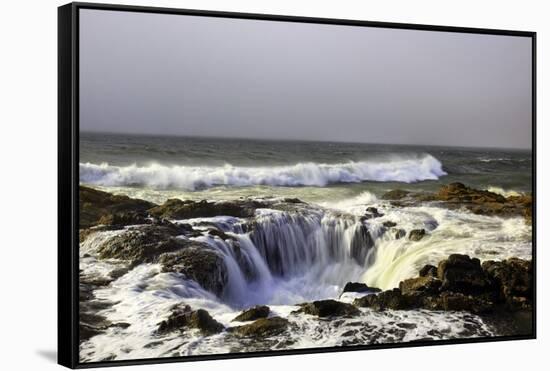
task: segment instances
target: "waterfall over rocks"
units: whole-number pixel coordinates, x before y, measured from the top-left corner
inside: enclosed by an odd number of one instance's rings
[[[366,225],[354,216],[339,214],[318,208],[308,207],[306,211],[298,209],[290,211],[271,209],[258,209],[254,218],[250,220],[228,217],[203,218],[191,220],[190,223],[198,228],[210,225],[223,232],[216,237],[211,234],[199,236],[194,239],[208,244],[223,256],[228,274],[228,282],[222,297],[228,302],[235,305],[250,304],[250,292],[260,291],[263,302],[270,302],[280,287],[295,284],[298,291],[312,290],[311,294],[303,297],[323,297],[323,293],[318,290],[322,287],[341,287],[347,282],[358,278],[369,262],[368,256],[374,245],[374,239]]]
[[[490,336],[491,330],[481,318],[467,312],[421,310],[376,310],[376,305],[353,307],[359,297],[368,304],[367,296],[384,289],[380,301],[403,280],[418,275],[419,270],[427,264],[435,264],[453,253],[460,252],[479,257],[480,261],[500,258],[506,254],[526,255],[530,252],[529,227],[521,218],[503,219],[443,208],[428,204],[398,207],[364,192],[356,198],[316,205],[282,197],[247,198],[225,201],[182,201],[183,208],[192,209],[193,213],[177,212],[167,219],[155,216],[144,219],[119,218],[119,223],[101,224],[81,231],[80,256],[80,274],[81,292],[87,300],[81,307],[83,334],[89,327],[93,330],[81,345],[81,353],[88,359],[97,360],[111,353],[127,356],[119,351],[132,337],[134,353],[144,349],[143,339],[156,348],[149,348],[154,355],[170,354],[175,347],[191,353],[217,351],[228,345],[244,350],[269,350],[276,341],[298,347],[373,343],[415,340],[419,338],[442,339],[469,336]],[[268,316],[259,324],[232,322],[241,312],[259,305],[268,307]],[[267,338],[243,343],[243,334],[275,326],[280,321],[276,332],[267,334]],[[410,231],[425,229],[424,236],[418,240],[396,237],[397,230]],[[171,320],[180,327],[175,331],[159,332],[159,324]],[[401,287],[406,291],[415,289],[416,279]],[[195,325],[201,319],[215,331]],[[104,308],[95,316],[86,316],[97,307]],[[341,317],[334,321],[327,318],[335,314]],[[236,211],[230,217],[223,212],[228,210]],[[106,343],[110,344],[106,351],[101,346]],[[356,293],[348,287],[359,287]],[[184,313],[178,313],[177,308],[184,308]]]

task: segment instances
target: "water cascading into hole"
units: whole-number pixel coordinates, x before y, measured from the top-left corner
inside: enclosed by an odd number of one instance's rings
[[[312,300],[338,296],[342,286],[347,282],[358,280],[371,262],[375,238],[365,225],[355,217],[332,214],[323,210],[309,210],[303,213],[272,210],[259,210],[253,222],[236,219],[209,221],[233,238],[224,240],[212,237],[197,237],[202,241],[207,243],[222,255],[228,272],[227,283],[223,295],[223,300],[235,306],[245,306],[255,304],[295,304],[294,300]]]

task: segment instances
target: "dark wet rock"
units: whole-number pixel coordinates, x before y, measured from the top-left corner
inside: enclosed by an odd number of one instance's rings
[[[84,186],[79,186],[79,222],[80,228],[88,228],[92,226],[100,224],[100,220],[104,217],[104,222],[110,219],[114,221],[121,222],[125,220],[139,220],[147,214],[147,210],[156,205],[147,201],[132,198],[122,195],[114,195],[110,193],[97,190]]]
[[[161,341],[153,341],[148,343],[143,346],[146,349],[151,349],[156,348],[163,344],[165,342]]]
[[[147,218],[139,219],[142,216],[136,216],[139,220],[133,219],[132,213],[118,213],[120,214],[110,214],[102,217],[99,223],[107,223],[79,230],[79,237],[81,244],[90,236],[98,232],[109,231],[124,229],[135,231],[143,228],[144,232],[148,230],[147,228],[161,227],[165,227],[174,231],[173,235],[184,235],[188,237],[196,237],[202,235],[202,232],[193,229],[191,225],[184,223],[173,223],[167,219]],[[118,219],[112,219],[114,215],[118,218],[118,215],[122,218],[128,218],[123,221]],[[148,227],[144,224],[151,225]]]
[[[502,204],[498,203],[488,203],[481,205],[466,205],[467,209],[476,214],[485,215],[494,215],[504,217],[523,216],[527,224],[532,224],[532,211],[531,206],[527,207],[522,205],[518,205],[507,203]]]
[[[402,310],[423,309],[449,311],[469,311],[473,313],[487,313],[493,308],[493,302],[484,297],[477,297],[460,293],[446,292],[439,293],[436,291],[414,291],[414,290],[402,292],[399,288],[382,292],[376,295],[369,295],[355,300],[354,305],[371,308],[375,310]]]
[[[188,305],[179,304],[181,305],[174,305],[171,310],[172,313],[170,315],[167,319],[163,321],[158,324],[159,326],[157,330],[160,333],[164,333],[181,329],[182,325],[181,323],[185,324],[186,323],[185,319],[178,318],[184,314],[192,313],[192,308]]]
[[[357,335],[359,332],[359,330],[349,330],[341,334],[342,337],[349,337]]]
[[[396,223],[392,221],[385,221],[383,224],[384,227],[389,228],[397,226],[397,223]]]
[[[521,214],[524,218],[527,224],[532,225],[532,208],[533,200],[531,194],[524,194],[526,195],[515,196],[511,196],[507,198],[507,203],[516,207],[514,208],[521,210]]]
[[[96,313],[99,311],[111,308],[114,305],[118,303],[108,300],[95,298],[95,296],[88,301],[80,302],[80,307],[81,313]]]
[[[192,310],[190,306],[187,305],[183,306],[177,306],[173,308],[171,313],[167,320],[161,322],[157,330],[158,334],[162,334],[174,331],[184,331],[189,328],[194,328],[199,329],[202,334],[206,336],[218,333],[224,330],[224,326],[211,317],[211,315],[205,309]]]
[[[533,284],[532,280],[533,276],[532,266],[532,262],[516,258],[512,258],[502,261],[485,261],[482,266],[483,270],[487,273],[488,277],[499,287],[498,298],[510,307],[517,310],[524,309],[529,309],[532,307],[533,291]]]
[[[79,315],[79,341],[83,342],[89,339],[94,336],[99,335],[105,332],[108,328],[112,326],[112,323],[103,316],[88,312],[83,312],[81,311]]]
[[[152,208],[148,211],[153,215],[159,217],[173,219],[185,219],[205,217],[223,216],[244,217],[253,217],[256,209],[268,206],[268,204],[263,202],[252,200],[241,200],[229,201],[211,202],[204,200],[196,202],[195,201],[175,199],[169,199],[163,204]]]
[[[409,237],[408,235],[409,240],[414,241],[420,241],[426,234],[426,233],[425,229],[414,229],[409,232]]]
[[[79,318],[81,322],[97,328],[107,328],[113,324],[109,321],[103,316],[97,314],[89,313],[81,313],[79,317]]]
[[[342,293],[342,294],[348,292],[355,292],[359,293],[364,292],[379,292],[382,291],[378,288],[374,287],[370,287],[367,285],[363,283],[352,282],[348,282],[344,287]]]
[[[495,304],[487,298],[482,296],[478,297],[471,295],[466,295],[461,293],[449,292],[443,292],[438,296],[431,296],[423,298],[422,308],[433,310],[454,311],[468,311],[474,313],[487,313],[493,310]]]
[[[122,267],[116,268],[109,272],[109,277],[110,277],[114,280],[115,280],[121,277],[127,273],[128,273],[129,269],[129,267],[125,266],[126,267]]]
[[[189,241],[175,237],[182,234],[182,230],[175,225],[171,224],[166,226],[162,225],[146,225],[138,227],[132,227],[122,233],[111,238],[98,247],[98,254],[100,259],[119,259],[131,261],[132,263],[137,264],[155,261],[161,254],[180,250],[188,245]]]
[[[108,226],[121,227],[131,225],[135,225],[151,223],[151,221],[147,217],[147,212],[139,212],[131,211],[129,212],[120,212],[105,214],[99,219],[98,224]]]
[[[414,309],[420,306],[421,299],[415,296],[403,295],[398,287],[395,289],[381,292],[374,295],[368,295],[354,300],[353,304],[360,307],[368,307],[377,310],[385,310],[390,309],[395,310]]]
[[[209,231],[208,229],[208,234],[212,236],[218,237],[223,240],[227,240],[231,239],[232,240],[236,240],[236,238],[232,236],[227,235],[225,232],[220,229],[210,229]]]
[[[387,192],[383,195],[382,194],[382,199],[389,200],[399,200],[404,198],[408,196],[411,192],[405,190],[397,189],[396,190],[392,190]]]
[[[207,311],[202,309],[201,309],[191,312],[188,321],[188,326],[199,329],[203,335],[209,335],[218,333],[223,331],[224,327],[222,324],[213,319]]]
[[[237,321],[241,322],[250,321],[256,320],[262,318],[267,318],[270,312],[270,308],[269,307],[264,305],[265,306],[256,306],[252,308],[250,308],[242,312],[236,317],[231,321]]]
[[[88,284],[94,286],[94,288],[104,287],[109,285],[113,280],[114,282],[114,278],[110,277],[106,277],[100,276],[102,277],[95,276],[85,277],[87,276],[80,275],[80,283],[84,285]]]
[[[374,245],[374,241],[371,235],[366,226],[361,224],[356,230],[352,238],[351,243],[350,249],[351,255],[355,260],[358,264],[363,265],[368,252]]]
[[[403,229],[397,229],[399,230],[395,231],[395,239],[400,239],[406,236],[406,231]]]
[[[441,201],[464,203],[465,202],[470,202],[478,204],[491,203],[502,203],[506,202],[506,198],[504,196],[485,190],[479,190],[468,187],[461,183],[457,182],[441,187],[437,194],[437,199]]]
[[[298,204],[302,204],[305,203],[301,200],[297,198],[285,198],[284,197],[283,202],[288,203]]]
[[[367,206],[365,215],[361,217],[361,221],[363,221],[380,217],[381,217],[385,214],[380,213],[376,207],[368,207]]]
[[[295,313],[302,313],[319,316],[320,317],[353,316],[357,315],[360,313],[358,309],[352,305],[338,301],[328,299],[330,300],[324,300],[316,301],[309,303],[300,304],[300,309]]]
[[[532,225],[532,208],[530,207],[528,208],[524,208],[524,210],[522,212],[523,216],[525,220],[528,225]]]
[[[533,318],[534,314],[532,308],[525,310],[511,310],[505,307],[496,308],[495,310],[487,314],[481,314],[481,317],[486,324],[491,328],[493,332],[502,336],[510,336],[533,335],[533,327],[534,323]]]
[[[289,213],[300,213],[304,212],[306,204],[305,202],[298,203],[292,202],[286,202],[283,200],[278,200],[280,201],[274,200],[276,201],[264,201],[261,207],[268,208]]]
[[[493,286],[487,275],[481,267],[479,259],[475,258],[471,258],[467,255],[453,254],[446,259],[440,262],[438,266],[438,277],[442,282],[441,290],[457,292],[467,294],[478,294],[491,291]]]
[[[166,226],[172,225],[176,226],[182,234],[183,234],[190,237],[194,237],[201,234],[201,232],[197,230],[195,230],[191,224],[178,222],[177,223],[173,223],[165,219],[156,219],[154,224],[161,225],[168,225]]]
[[[207,245],[194,241],[182,249],[175,252],[162,254],[158,260],[162,267],[163,272],[175,272],[183,274],[186,277],[193,280],[199,284],[205,289],[218,295],[222,294],[227,283],[228,278],[228,274],[226,266],[222,257]]]
[[[114,229],[120,229],[117,227],[107,226],[101,225],[100,225],[88,228],[82,228],[78,230],[78,238],[80,243],[84,242],[89,237],[98,232],[106,231],[110,231]]]
[[[441,206],[453,209],[460,208],[464,208],[476,214],[485,215],[493,215],[503,217],[523,216],[528,224],[532,224],[532,195],[528,194],[516,196],[505,197],[499,194],[485,190],[480,190],[469,187],[461,183],[456,182],[442,187],[436,193],[416,192],[410,192],[399,190],[395,190],[385,193],[383,199],[392,200],[392,205],[404,207],[409,206],[414,206],[426,202],[438,202]]]
[[[448,204],[456,204],[466,208],[475,214],[488,215],[494,215],[503,217],[510,216],[524,216],[527,223],[531,223],[532,213],[532,195],[511,196],[507,198],[499,194],[484,190],[480,190],[468,187],[461,183],[453,183],[446,186],[442,187],[436,195],[437,201],[443,201]]]
[[[434,277],[428,276],[423,277],[411,278],[400,282],[399,287],[400,291],[404,294],[409,294],[416,293],[437,294],[441,288],[442,282]]]
[[[414,205],[415,204],[419,203],[437,201],[437,196],[433,194],[428,192],[423,191],[414,194],[410,194],[409,197],[410,201],[412,201]]]
[[[116,325],[107,320],[107,318],[96,313],[109,308],[117,303],[108,300],[96,298],[94,291],[108,285],[113,281],[113,277],[106,277],[90,275],[85,275],[81,270],[79,278],[79,341],[83,342],[94,336],[104,333],[108,328]]]
[[[367,207],[366,210],[366,212],[373,214],[379,214],[378,209],[375,207]]]
[[[103,334],[108,329],[112,327],[125,328],[130,325],[121,322],[113,323],[103,316],[96,313],[98,311],[107,308],[99,302],[91,300],[80,304],[79,317],[79,342],[83,342],[97,335]]]
[[[269,337],[279,335],[285,332],[288,328],[290,324],[288,320],[280,317],[272,317],[270,318],[262,318],[258,319],[252,323],[241,326],[234,327],[227,330],[231,332],[241,336],[259,338]]]
[[[126,322],[116,322],[118,323],[113,323],[111,327],[117,327],[115,328],[125,329],[131,326],[131,324]]]
[[[132,227],[109,239],[99,246],[97,251],[99,259],[119,259],[128,261],[132,266],[144,263],[160,263],[163,271],[180,273],[200,284],[203,288],[217,294],[221,294],[227,281],[227,273],[223,258],[206,244],[182,237],[183,234],[189,234],[193,229],[187,224],[176,224],[166,221],[159,221],[158,223],[147,225]]]
[[[198,227],[205,227],[208,229],[218,229],[218,225],[214,222],[210,221],[201,221],[193,224],[193,226]]]
[[[419,272],[419,276],[423,277],[427,277],[429,276],[433,277],[437,277],[437,267],[428,264],[421,268]]]
[[[79,325],[79,341],[82,342],[86,341],[95,336],[98,335],[102,334],[106,329],[105,328],[101,329],[88,325],[84,323],[80,322]]]
[[[533,202],[532,198],[532,194],[528,193],[528,194],[519,195],[515,196],[509,196],[506,200],[507,202],[516,204],[521,205],[525,207],[531,207]]]
[[[397,323],[396,326],[403,329],[412,329],[417,328],[417,325],[413,323]]]
[[[437,270],[431,265],[427,265],[420,270],[420,276],[401,281],[398,288],[362,297],[355,300],[353,304],[362,307],[367,307],[377,310],[403,310],[420,309],[451,311],[466,311],[477,314],[486,314],[492,316],[491,320],[500,326],[518,326],[525,322],[521,318],[506,320],[506,316],[514,317],[514,313],[532,311],[532,269],[530,261],[514,258],[499,262],[487,261],[481,266],[479,260],[465,255],[454,254],[439,263]]]
[[[236,224],[241,228],[241,229],[243,233],[255,232],[258,228],[258,224],[256,220],[254,219],[249,219],[244,222]],[[252,233],[251,238],[253,235]]]
[[[83,243],[84,242],[91,236],[98,232],[104,230],[97,227],[90,227],[92,228],[80,229],[79,230],[79,243]]]

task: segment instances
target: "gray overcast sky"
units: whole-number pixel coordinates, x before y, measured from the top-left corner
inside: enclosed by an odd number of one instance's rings
[[[281,22],[93,10],[80,10],[80,125],[82,131],[96,131],[209,136],[446,145],[531,148],[531,39],[523,37],[467,34]]]

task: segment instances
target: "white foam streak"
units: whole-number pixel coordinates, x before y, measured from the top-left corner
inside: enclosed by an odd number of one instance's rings
[[[328,201],[320,203],[320,205],[327,208],[342,211],[354,215],[363,215],[365,211],[365,206],[372,205],[378,201],[378,199],[375,194],[365,191],[355,197],[342,200],[334,201]]]
[[[99,164],[85,163],[80,163],[80,181],[84,183],[105,186],[125,186],[132,185],[147,186],[160,189],[171,188],[178,188],[188,190],[194,190],[221,185],[244,186],[264,185],[277,186],[323,186],[336,183],[356,183],[366,181],[392,181],[409,183],[427,180],[435,180],[447,174],[442,170],[442,164],[433,156],[426,154],[421,156],[388,158],[382,161],[364,161],[333,164],[313,163],[301,163],[286,166],[256,167],[246,167],[229,165],[221,166],[170,166],[158,164],[151,164],[147,166],[132,165],[123,167],[110,165],[106,163]]]
[[[515,196],[519,196],[523,195],[519,192],[512,190],[506,190],[500,187],[488,187],[487,191],[492,192],[498,194],[499,194],[505,197]]]
[[[513,256],[527,259],[531,258],[530,228],[521,217],[505,219],[496,217],[477,215],[465,212],[449,210],[433,207],[413,207],[405,209],[387,209],[385,217],[391,220],[399,221],[398,227],[408,230],[422,228],[430,232],[421,241],[411,241],[406,237],[396,240],[392,234],[386,234],[377,239],[373,253],[373,264],[365,271],[362,280],[369,285],[385,289],[397,287],[400,281],[417,275],[420,268],[427,264],[437,265],[442,260],[455,253],[465,254],[483,260],[502,260]]]
[[[94,291],[96,298],[114,304],[98,313],[114,323],[124,322],[130,325],[125,328],[115,326],[83,343],[80,349],[81,361],[96,361],[111,357],[125,359],[246,351],[269,350],[275,339],[288,348],[302,348],[409,341],[421,339],[442,339],[491,335],[490,330],[479,317],[464,312],[410,311],[375,311],[361,309],[361,317],[339,321],[321,321],[313,316],[293,314],[297,303],[326,298],[338,298],[346,281],[361,281],[384,290],[394,287],[403,279],[416,276],[423,264],[435,264],[452,253],[464,253],[482,259],[501,259],[514,256],[530,259],[531,255],[530,227],[520,218],[505,219],[476,215],[462,211],[423,206],[419,207],[397,208],[368,194],[361,194],[346,204],[333,204],[334,209],[351,210],[368,205],[375,206],[385,216],[365,221],[374,242],[366,256],[354,254],[352,246],[366,246],[367,241],[359,232],[362,226],[358,217],[311,206],[292,211],[258,209],[251,229],[248,220],[230,217],[199,218],[185,220],[197,229],[206,222],[214,224],[232,238],[224,240],[205,234],[194,238],[207,244],[223,258],[228,272],[225,292],[219,297],[205,290],[197,283],[180,274],[162,272],[159,264],[141,264],[107,286]],[[167,318],[174,304],[189,304],[193,309],[203,308],[227,327],[236,325],[232,320],[243,308],[258,304],[269,304],[272,315],[283,316],[295,325],[293,331],[265,341],[244,342],[225,332],[204,338],[197,330],[160,335],[154,334],[159,322]],[[124,262],[113,260],[96,260],[97,246],[123,231],[103,231],[92,235],[80,245],[82,275],[107,276]],[[407,237],[395,240],[395,230],[381,228],[384,221],[394,221],[405,230],[424,228],[429,234],[420,241],[410,241]],[[347,295],[340,299],[350,302],[354,296]]]

